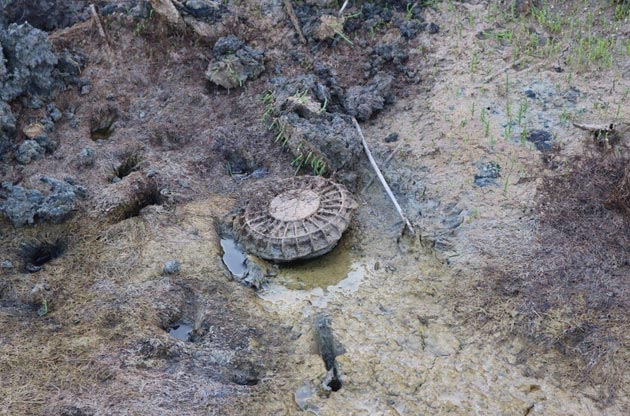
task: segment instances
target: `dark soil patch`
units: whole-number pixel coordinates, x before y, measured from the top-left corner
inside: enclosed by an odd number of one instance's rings
[[[28,272],[35,272],[41,270],[42,266],[52,260],[61,256],[64,252],[67,245],[65,241],[61,239],[50,240],[52,241],[42,240],[36,240],[24,243],[20,246],[20,254],[24,263],[24,270]]]

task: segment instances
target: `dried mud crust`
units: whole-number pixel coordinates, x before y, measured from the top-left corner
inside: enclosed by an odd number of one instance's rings
[[[234,219],[234,228],[239,242],[251,253],[272,261],[285,262],[316,257],[333,249],[350,223],[352,212],[356,205],[351,195],[344,186],[320,177],[303,176],[271,183],[266,187],[257,189],[249,200],[242,213]]]

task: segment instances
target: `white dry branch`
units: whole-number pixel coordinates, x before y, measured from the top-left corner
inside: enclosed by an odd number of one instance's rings
[[[342,6],[339,11],[339,15],[340,17],[343,13],[349,1],[350,0],[345,0]]]
[[[415,232],[410,222],[404,214],[400,206],[387,183],[374,159],[370,151],[361,129],[356,119],[353,116],[352,120],[361,138],[363,147],[368,158],[377,176],[381,182],[385,190],[392,201],[398,213],[406,225],[412,235],[415,235]]]

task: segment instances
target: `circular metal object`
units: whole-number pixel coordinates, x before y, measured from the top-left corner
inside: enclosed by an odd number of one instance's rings
[[[349,191],[342,185],[318,176],[301,176],[270,183],[263,188],[254,192],[241,214],[235,217],[233,225],[237,238],[247,251],[259,257],[277,262],[285,262],[316,257],[326,253],[334,248],[349,224],[356,204]]]

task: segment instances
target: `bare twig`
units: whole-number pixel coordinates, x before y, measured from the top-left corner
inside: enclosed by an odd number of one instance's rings
[[[291,21],[294,27],[297,32],[300,39],[301,43],[305,44],[308,42],[307,41],[303,34],[298,20],[295,14],[294,10],[292,6],[291,0],[284,0],[284,4]]]
[[[599,133],[612,132],[614,129],[614,124],[598,125],[586,124],[582,124],[574,122],[573,121],[573,126],[577,128],[595,133]]]
[[[91,14],[96,25],[100,36],[104,39],[106,45],[109,53],[112,54],[112,51],[110,43],[107,35],[102,25],[102,23],[98,14],[96,8],[94,4],[91,4],[89,7]]]
[[[355,127],[360,135],[365,152],[375,172],[393,203],[400,216],[413,236],[415,232],[410,222],[404,214],[401,208],[391,190],[389,186],[383,176],[370,151],[361,129],[356,119],[353,117],[352,119]]]
[[[342,6],[339,11],[338,15],[341,16],[347,5],[349,1],[350,0],[345,0]]]
[[[391,159],[401,146],[402,142],[397,145],[383,163],[383,167],[386,167]],[[361,193],[365,192],[371,185],[376,177],[377,176],[372,176],[369,180],[367,184],[362,188]]]

